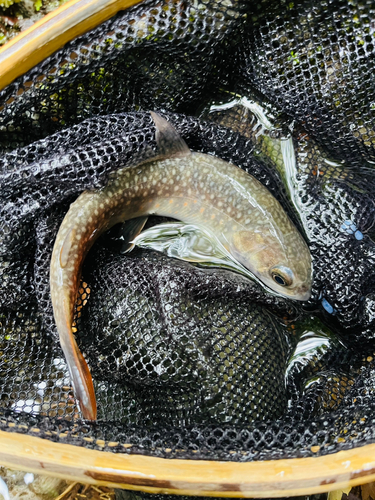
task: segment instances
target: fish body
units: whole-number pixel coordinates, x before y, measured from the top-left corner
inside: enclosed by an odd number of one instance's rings
[[[72,204],[61,225],[55,243],[51,260],[50,277],[51,295],[55,319],[61,343],[70,371],[74,391],[84,418],[96,420],[96,402],[91,376],[86,363],[76,344],[71,328],[82,266],[85,256],[97,238],[114,225],[127,220],[152,214],[171,217],[202,227],[216,236],[228,251],[263,282],[278,293],[299,300],[306,300],[310,297],[311,281],[311,258],[307,245],[279,203],[259,181],[239,168],[220,159],[209,155],[191,152],[174,128],[164,119],[152,112],[157,131],[156,135],[160,156],[137,165],[117,171],[103,189],[96,191],[86,191]]]

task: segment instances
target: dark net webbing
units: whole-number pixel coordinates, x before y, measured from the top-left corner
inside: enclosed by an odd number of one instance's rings
[[[373,76],[375,27],[373,2],[192,1],[166,0],[162,2],[148,1],[113,18],[62,48],[1,92],[0,127],[0,429],[101,450],[168,457],[241,461],[326,454],[374,442],[375,339],[374,146],[375,81]],[[75,328],[77,341],[91,368],[98,402],[98,423],[90,424],[80,420],[53,319],[49,290],[49,263],[56,232],[70,204],[83,190],[104,187],[111,173],[155,154],[155,129],[148,110],[157,110],[171,120],[192,150],[212,154],[239,166],[260,180],[281,203],[310,245],[314,271],[312,298],[304,304],[269,295],[259,284],[225,269],[206,269],[181,262],[153,251],[137,249],[125,256],[120,251],[118,227],[96,243],[85,262],[76,310]],[[290,364],[290,356],[309,332],[327,341],[314,351]],[[254,103],[261,106],[269,121],[267,126],[256,117]],[[160,219],[151,217],[147,225],[159,224]]]

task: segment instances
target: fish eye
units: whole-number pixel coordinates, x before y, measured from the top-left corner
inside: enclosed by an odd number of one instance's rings
[[[284,266],[274,266],[270,271],[271,276],[274,281],[279,285],[283,287],[285,287],[290,286],[293,282],[293,277],[294,279],[293,273],[290,269]]]

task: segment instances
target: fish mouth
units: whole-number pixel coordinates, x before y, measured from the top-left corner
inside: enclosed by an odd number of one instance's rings
[[[264,284],[279,296],[293,300],[300,301],[306,301],[310,299],[311,295],[311,288],[310,284],[303,284],[297,285],[292,288],[287,288],[275,287],[275,283],[270,280],[265,280],[263,276],[257,273],[252,273]]]
[[[311,296],[311,288],[306,285],[302,285],[295,290],[293,299],[294,298],[296,300],[303,301],[307,301]]]

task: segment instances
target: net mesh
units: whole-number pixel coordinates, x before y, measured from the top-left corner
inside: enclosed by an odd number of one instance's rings
[[[0,163],[0,429],[102,450],[167,457],[241,461],[320,455],[374,442],[375,298],[375,248],[373,228],[375,183],[374,120],[375,107],[373,2],[338,1],[322,2],[169,0],[147,1],[120,14],[66,45],[1,92]],[[49,294],[49,262],[56,233],[69,205],[83,190],[104,187],[111,172],[138,162],[155,152],[155,129],[148,110],[157,110],[172,122],[192,150],[208,153],[234,163],[259,179],[278,199],[310,245],[314,271],[312,299],[302,305],[269,294],[258,284],[227,270],[207,270],[142,249],[121,256],[116,228],[96,243],[85,262],[76,310],[74,333],[92,371],[98,403],[98,420],[94,425],[81,420],[73,395],[67,367],[58,341]],[[155,217],[148,225],[161,222]]]

